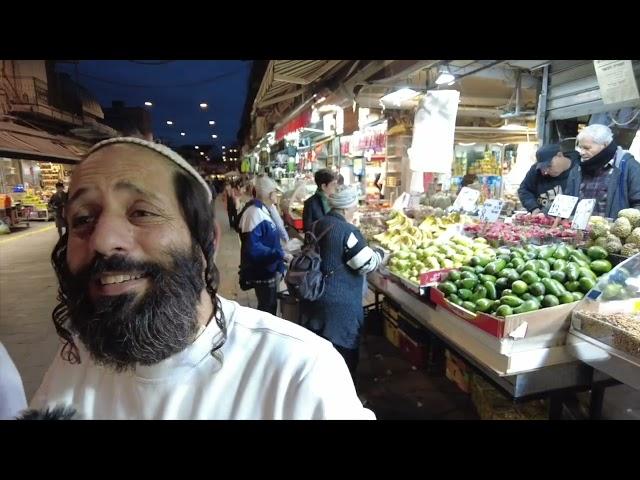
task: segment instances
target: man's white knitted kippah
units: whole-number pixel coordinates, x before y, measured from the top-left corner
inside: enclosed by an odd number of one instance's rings
[[[102,141],[96,144],[89,150],[88,154],[91,154],[100,149],[106,146],[116,144],[134,144],[142,146],[152,150],[162,155],[180,167],[196,179],[204,188],[210,202],[212,199],[212,193],[207,183],[197,171],[181,156],[178,153],[164,145],[134,137],[117,137]]]

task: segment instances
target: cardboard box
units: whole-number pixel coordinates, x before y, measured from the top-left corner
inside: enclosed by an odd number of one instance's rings
[[[471,370],[462,359],[448,350],[445,350],[445,355],[446,361],[445,370],[446,378],[455,383],[464,393],[470,393],[470,381],[472,373]]]
[[[571,313],[578,302],[571,303],[506,317],[498,317],[484,313],[474,313],[448,301],[442,292],[436,288],[431,288],[430,293],[430,298],[436,304],[493,336],[497,338],[504,338],[509,337],[517,339],[535,336],[542,333],[546,335],[550,334],[565,338],[570,325]]]
[[[425,288],[436,285],[445,280],[453,269],[441,269],[427,272],[419,275],[419,283],[415,283],[409,280],[399,276],[388,270],[388,276],[394,281],[410,291],[418,293],[419,295],[423,294]]]
[[[400,310],[399,306],[385,297],[381,303],[381,309],[383,314],[397,322],[400,314]]]
[[[389,317],[383,313],[384,325],[384,332],[385,336],[389,342],[393,345],[398,348],[400,347],[400,340],[399,335],[400,335],[397,321]]]
[[[428,358],[430,338],[428,333],[421,327],[415,324],[405,316],[401,314],[398,322],[399,334],[399,346],[402,356],[413,366],[417,368],[425,368],[428,363]]]
[[[474,373],[471,375],[470,386],[471,399],[479,415],[482,420],[544,420],[548,419],[548,406],[543,400],[535,400],[523,403],[515,404],[482,378],[481,376]]]

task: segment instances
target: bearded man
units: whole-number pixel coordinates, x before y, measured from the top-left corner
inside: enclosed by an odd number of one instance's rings
[[[260,311],[240,306],[217,295],[219,274],[214,264],[214,209],[209,186],[183,158],[165,146],[134,137],[109,139],[94,146],[73,173],[65,214],[69,229],[54,248],[51,259],[59,281],[59,303],[52,314],[55,326],[64,343],[29,407],[40,410],[61,406],[75,409],[82,419],[372,419],[376,417],[360,403],[345,363],[330,343],[299,326]]]

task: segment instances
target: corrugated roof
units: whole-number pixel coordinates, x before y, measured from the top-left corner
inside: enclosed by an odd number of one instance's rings
[[[254,102],[254,109],[269,106],[289,98],[293,98],[303,93],[306,86],[334,72],[348,62],[339,60],[272,60],[268,66]]]

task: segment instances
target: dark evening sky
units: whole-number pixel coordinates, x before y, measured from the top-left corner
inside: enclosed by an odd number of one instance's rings
[[[112,100],[123,100],[127,106],[144,106],[145,100],[154,103],[150,108],[155,136],[168,139],[174,144],[216,144],[219,148],[223,145],[230,145],[235,141],[247,92],[248,77],[251,67],[251,61],[194,61],[180,60],[157,64],[162,61],[149,60],[123,61],[101,60],[81,60],[77,66],[77,80],[95,96],[103,107],[111,105]],[[69,73],[76,80],[76,66],[71,64],[58,64],[58,70]],[[208,107],[205,111],[199,107],[202,102],[207,103]],[[165,124],[169,120],[174,122],[172,126]],[[209,125],[209,120],[214,120],[216,125]],[[211,134],[216,134],[219,138],[213,139]],[[186,136],[180,136],[180,132],[185,132]]]

